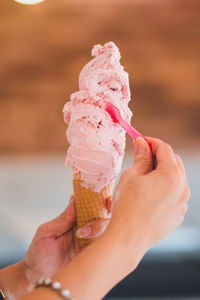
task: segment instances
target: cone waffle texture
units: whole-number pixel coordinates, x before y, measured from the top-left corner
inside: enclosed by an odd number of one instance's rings
[[[89,188],[86,188],[81,185],[82,181],[80,177],[80,174],[74,172],[74,178],[73,183],[74,193],[76,197],[75,200],[75,204],[77,220],[77,225],[78,229],[82,227],[92,221],[98,219],[107,217],[107,212],[106,199],[112,196],[113,183],[106,186],[98,193]],[[91,243],[94,239],[79,239],[79,245],[80,247],[84,247]]]

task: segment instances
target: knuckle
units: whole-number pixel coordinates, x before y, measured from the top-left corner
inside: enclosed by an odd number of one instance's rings
[[[188,206],[187,203],[185,203],[181,205],[179,210],[179,214],[180,218],[184,217],[184,216],[188,210]]]
[[[152,161],[150,159],[144,158],[143,160],[143,164],[144,166],[149,168],[150,167],[152,166]]]
[[[46,225],[45,227],[45,223],[44,223],[40,225],[37,230],[37,233],[42,234],[40,233],[44,232]]]
[[[169,152],[171,152],[171,154],[175,155],[172,147],[171,148],[171,144],[170,146],[167,142],[165,145],[166,146],[166,150]]]
[[[188,210],[188,204],[185,204],[184,209],[184,216]]]
[[[191,191],[188,185],[186,187],[186,199],[188,200],[189,199],[191,195]]]
[[[184,182],[184,178],[182,173],[179,168],[177,168],[176,179],[178,184],[181,185],[182,185],[183,189],[185,185]]]
[[[189,199],[191,194],[190,187],[189,189],[188,185],[185,185],[184,187],[182,196],[183,202],[187,202]]]
[[[166,142],[166,146],[167,150],[173,151],[171,146],[167,143]]]
[[[180,215],[182,216],[179,218],[178,226],[179,226],[183,223],[184,219],[184,215]]]
[[[180,179],[181,177],[181,175],[179,171],[177,166],[175,165],[171,167],[170,171],[169,171],[167,176],[169,184],[172,185],[176,185]]]
[[[182,159],[179,154],[175,154],[176,159],[182,163],[183,163]]]
[[[177,222],[176,223],[178,228],[181,224],[182,224],[184,220],[185,210],[186,208],[182,206],[178,213],[177,214]]]
[[[165,176],[166,180],[165,179],[165,184],[169,191],[173,192],[177,192],[182,195],[183,198],[184,192],[184,183],[183,178],[180,171],[175,171],[177,170],[173,171],[175,172],[171,171]]]
[[[173,175],[177,177],[179,175],[181,175],[181,173],[177,165],[178,164],[174,164],[171,169],[171,171],[173,174]]]

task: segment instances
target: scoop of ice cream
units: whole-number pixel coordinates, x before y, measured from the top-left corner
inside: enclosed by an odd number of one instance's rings
[[[127,72],[125,72],[123,67],[119,64],[120,58],[120,53],[118,47],[112,42],[108,42],[104,46],[98,45],[94,46],[92,52],[92,56],[95,56],[95,58],[85,65],[80,74],[79,79],[79,89],[86,89],[98,92],[103,92],[111,97],[117,97],[119,101],[123,101],[127,103],[130,99],[130,93],[128,76]]]
[[[114,43],[110,42],[103,46],[99,45],[93,46],[92,55],[95,56],[82,70],[79,77],[79,91],[71,95],[70,101],[66,103],[63,110],[64,114],[64,119],[68,126],[66,134],[69,144],[66,161],[67,166],[69,164],[73,166],[75,170],[81,174],[83,187],[84,186],[98,192],[106,185],[110,184],[116,178],[120,171],[125,149],[125,132],[119,125],[113,122],[110,116],[105,110],[105,101],[108,101],[117,106],[120,111],[123,118],[130,123],[131,113],[128,107],[128,103],[130,99],[130,92],[129,88],[128,75],[123,69],[119,62],[120,58],[120,54],[118,49]]]

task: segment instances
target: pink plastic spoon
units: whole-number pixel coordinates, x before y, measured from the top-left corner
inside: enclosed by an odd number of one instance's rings
[[[141,134],[134,128],[127,123],[121,116],[119,109],[115,106],[109,102],[106,101],[106,107],[105,109],[110,115],[113,120],[113,122],[117,123],[134,139],[136,139],[138,137],[142,137],[148,144],[151,150],[152,150],[152,144]]]

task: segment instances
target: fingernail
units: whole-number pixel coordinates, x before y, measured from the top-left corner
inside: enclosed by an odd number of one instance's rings
[[[136,140],[135,146],[136,144],[135,156],[143,156],[147,150],[148,145],[146,141],[141,137],[138,137]]]
[[[76,235],[78,238],[82,238],[87,237],[91,234],[92,230],[91,232],[91,227],[85,226],[87,227],[83,227],[76,231]]]

